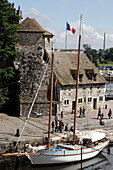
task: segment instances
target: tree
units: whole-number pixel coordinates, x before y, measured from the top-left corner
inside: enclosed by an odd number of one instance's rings
[[[108,48],[110,49],[106,49],[105,52],[105,60],[110,61],[112,61],[113,63],[113,48]]]
[[[84,44],[84,51],[87,56],[90,60],[91,62],[95,63],[95,66],[99,67],[99,56],[97,50],[93,49],[91,49],[91,46],[87,44]]]
[[[18,54],[15,50],[15,46],[17,41],[18,34],[17,30],[18,31],[19,16],[15,14],[15,10],[12,6],[11,3],[8,2],[8,0],[0,0],[0,106],[5,103],[8,99],[8,85],[11,79],[14,75],[14,66],[13,62]]]
[[[102,63],[104,62],[104,57],[105,53],[103,49],[100,49],[98,50],[99,62]]]

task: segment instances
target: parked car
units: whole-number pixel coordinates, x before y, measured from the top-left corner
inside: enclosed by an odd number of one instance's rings
[[[109,94],[105,96],[105,100],[107,101],[108,100],[113,100],[113,94]]]
[[[108,72],[107,75],[111,76],[112,74],[113,76],[113,72]]]

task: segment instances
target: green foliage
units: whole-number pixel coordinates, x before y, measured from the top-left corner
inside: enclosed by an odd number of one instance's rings
[[[105,50],[105,54],[104,59],[108,61],[113,61],[113,48],[110,48]]]
[[[8,88],[0,88],[0,106],[4,104],[6,101],[7,100],[8,100],[7,94],[8,92]]]
[[[6,85],[14,75],[14,67],[13,62],[18,54],[15,50],[15,46],[17,41],[18,35],[18,22],[20,17],[17,15],[16,15],[14,10],[12,7],[11,3],[8,2],[8,0],[0,0],[0,104],[6,103],[5,102],[8,98],[7,96],[8,92],[8,88],[4,88],[4,83],[6,87]]]
[[[88,58],[94,63],[95,63],[96,66],[100,65],[99,64],[98,59],[98,55],[97,50],[93,49],[90,48],[92,47],[87,44],[84,44],[84,51]]]
[[[87,44],[84,44],[84,51],[88,58],[98,67],[102,64],[105,64],[109,62],[109,61],[113,62],[113,48],[107,49],[105,51],[101,49],[98,50],[98,51],[94,49],[91,49],[91,46]]]

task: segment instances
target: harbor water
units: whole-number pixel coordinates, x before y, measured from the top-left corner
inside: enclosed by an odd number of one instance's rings
[[[21,158],[19,157],[12,157],[8,160],[6,160],[6,157],[0,164],[0,170],[47,170],[45,169],[52,170],[81,170],[79,169],[88,170],[105,170],[107,169],[112,170],[113,168],[113,146],[111,145],[106,148],[99,154],[94,158],[86,161],[81,161],[78,163],[74,163],[74,162],[70,164],[61,165],[57,166],[47,166],[41,167],[34,165],[36,166],[32,166],[29,161],[26,157]]]
[[[106,84],[106,93],[109,94],[113,94],[113,81],[109,82]]]

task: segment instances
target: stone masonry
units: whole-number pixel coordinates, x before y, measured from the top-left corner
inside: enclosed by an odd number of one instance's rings
[[[15,63],[15,68],[18,70],[20,79],[19,83],[20,85],[20,112],[22,116],[27,115],[31,106],[34,97],[36,93],[38,88],[40,87],[38,95],[32,112],[40,112],[46,115],[49,111],[49,107],[48,92],[49,88],[48,87],[50,79],[51,71],[51,55],[48,51],[48,50],[44,48],[45,46],[44,41],[45,43],[45,38],[43,35],[43,31],[24,31],[20,30],[19,33],[18,43],[16,46],[16,51],[20,52],[20,55],[16,59],[14,65]],[[43,75],[45,70],[46,70],[45,77],[43,81],[42,80]],[[51,48],[52,50],[52,44],[50,44],[49,49]],[[42,81],[41,88],[40,86],[41,80]],[[28,22],[32,21],[29,18]]]

